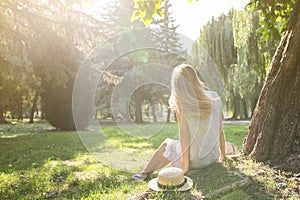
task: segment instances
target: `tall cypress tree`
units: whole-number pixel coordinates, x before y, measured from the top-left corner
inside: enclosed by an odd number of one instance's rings
[[[172,15],[171,11],[171,7],[172,5],[169,0],[165,0],[162,4],[161,8],[164,13],[164,15],[158,19],[154,20],[154,25],[158,26],[158,28],[154,33],[154,40],[157,41],[159,47],[164,51],[175,53],[182,53],[182,44],[181,44],[179,35],[177,31],[178,26],[180,25],[176,25],[176,22]]]

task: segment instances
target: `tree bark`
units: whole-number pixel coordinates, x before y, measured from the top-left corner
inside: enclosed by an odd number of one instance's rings
[[[243,110],[244,114],[243,112],[244,116],[244,118],[247,119],[249,118],[247,107],[247,103],[245,98],[242,98]]]
[[[153,101],[150,97],[149,101],[150,101],[151,110],[153,118],[153,122],[157,122],[158,120],[157,121],[156,110],[155,101]]]
[[[76,130],[75,125],[72,114],[72,94],[73,82],[69,81],[66,87],[60,86],[54,86],[55,84],[53,80],[49,80],[51,81],[44,81],[42,82],[42,86],[44,90],[42,94],[41,95],[44,107],[43,106],[43,111],[45,114],[46,120],[53,126],[62,130]]]
[[[136,100],[135,105],[135,123],[143,123],[142,112],[142,101],[138,100]]]
[[[142,90],[137,90],[135,94],[135,123],[143,123],[142,110],[142,103],[145,98],[145,96]]]
[[[233,114],[232,119],[238,119],[238,118],[240,115],[240,96],[241,95],[237,94],[233,96]]]
[[[74,80],[70,79],[65,86],[55,86],[54,80],[42,81],[42,88],[45,90],[41,93],[42,103],[42,108],[46,118],[49,123],[55,127],[64,130],[74,130],[79,129],[83,130],[87,127],[90,116],[82,110],[82,121],[75,122],[73,117],[72,102],[72,96]],[[81,109],[84,110],[84,106],[90,107],[88,103],[83,103],[88,101],[86,95],[83,93],[81,101],[83,102],[81,105]]]
[[[167,118],[166,122],[169,123],[170,122],[170,118],[171,110],[169,107],[167,113]]]
[[[34,114],[36,110],[37,106],[37,102],[39,95],[39,94],[37,91],[36,93],[33,100],[31,109],[30,114],[30,118],[29,123],[32,124],[34,123]]]
[[[251,116],[249,117],[252,117],[257,103],[258,102],[258,98],[255,98],[251,99]]]
[[[267,76],[254,112],[242,150],[244,154],[253,157],[258,161],[270,161],[271,164],[285,163],[291,156],[296,156],[299,160],[300,146],[300,61],[300,0],[296,0],[293,12],[286,30],[283,34],[279,45],[271,63],[270,70]]]
[[[21,120],[22,122],[23,118],[23,107],[22,103],[23,105],[22,98],[22,97],[18,92],[17,97],[17,102],[18,116],[18,120]]]

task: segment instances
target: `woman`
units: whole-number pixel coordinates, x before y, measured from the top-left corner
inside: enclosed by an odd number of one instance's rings
[[[143,180],[147,179],[152,172],[171,163],[171,166],[181,168],[185,174],[190,168],[199,168],[207,166],[220,160],[226,159],[225,144],[225,139],[222,124],[221,101],[217,93],[205,90],[204,86],[198,77],[196,71],[191,65],[186,64],[182,64],[175,67],[172,73],[171,82],[171,96],[169,100],[170,108],[176,112],[179,126],[179,141],[167,138],[160,146],[155,153],[150,161],[144,169],[131,177],[134,179],[138,179]]]

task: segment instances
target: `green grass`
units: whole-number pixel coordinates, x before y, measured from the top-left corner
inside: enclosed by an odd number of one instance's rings
[[[34,125],[26,124],[0,125],[0,144],[1,148],[0,161],[0,199],[113,199],[127,199],[137,197],[148,189],[147,182],[137,182],[131,179],[132,173],[142,168],[154,151],[166,137],[176,138],[178,129],[175,123],[168,124],[151,137],[134,137],[129,127],[121,129],[112,125],[103,126],[103,132],[95,131],[89,131],[79,134],[77,132],[57,131],[46,123],[39,123]],[[176,192],[168,193],[151,193],[147,199],[196,199],[203,195],[207,195],[219,189],[248,177],[253,177],[253,183],[249,186],[235,189],[211,198],[212,199],[273,199],[271,198],[285,195],[278,193],[278,175],[275,179],[271,169],[258,165],[266,172],[259,176],[253,176],[257,170],[257,166],[255,162],[243,159],[239,161],[230,160],[223,163],[218,163],[206,168],[191,170],[188,174],[194,181],[194,186],[190,192],[180,193]],[[229,125],[225,124],[226,139],[240,147],[247,130],[247,125]],[[287,180],[280,176],[286,188],[281,185],[283,191],[298,187],[296,179]],[[295,199],[291,190],[289,194],[290,199]],[[88,148],[83,144],[90,144]],[[94,140],[100,138],[101,142]],[[92,149],[93,153],[86,151]]]
[[[242,147],[244,138],[245,138],[246,133],[248,129],[248,126],[244,125],[238,125],[230,124],[226,124],[224,127],[224,129],[226,140],[234,144],[240,149]]]

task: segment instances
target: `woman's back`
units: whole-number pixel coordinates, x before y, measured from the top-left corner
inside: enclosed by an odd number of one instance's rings
[[[202,167],[210,164],[218,159],[220,155],[219,150],[219,146],[220,142],[219,141],[221,121],[221,112],[222,104],[220,98],[216,92],[208,91],[208,95],[212,98],[211,105],[212,106],[211,113],[208,117],[203,118],[192,115],[185,114],[182,116],[186,119],[190,136],[190,155],[191,167]]]

